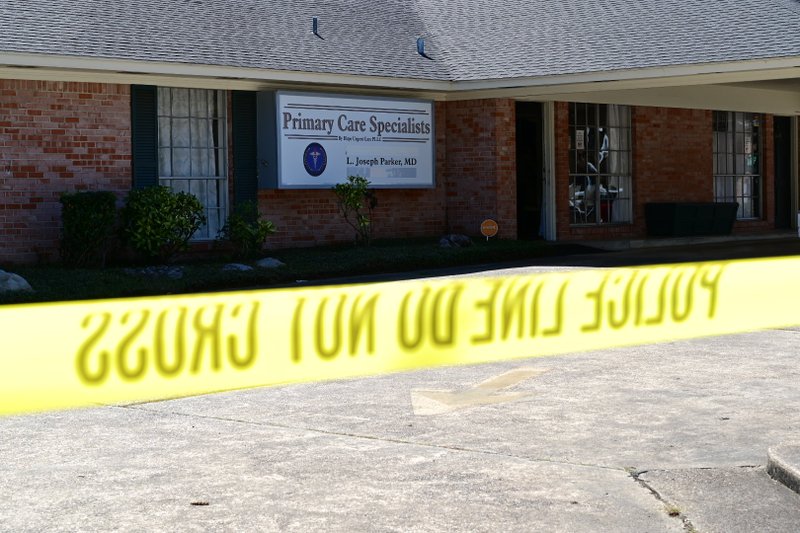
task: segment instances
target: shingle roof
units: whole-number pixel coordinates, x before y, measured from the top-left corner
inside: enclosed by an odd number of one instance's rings
[[[412,2],[356,0],[3,0],[0,4],[0,51],[27,52],[108,58],[231,66],[284,70],[435,79],[447,79],[445,63],[425,59],[416,53],[416,39],[425,29]],[[321,39],[311,34],[312,16],[318,16]]]
[[[800,56],[800,0],[487,0],[73,0],[3,0],[0,4],[0,64],[2,52],[35,53],[344,74],[457,81],[525,77]],[[424,35],[432,61],[416,54],[415,40]],[[311,33],[311,16],[319,16],[321,39]]]
[[[509,77],[543,76],[622,69],[645,68],[793,56],[800,56],[800,2],[793,0],[506,0],[492,2],[485,0],[416,0],[429,30],[438,37],[443,59],[451,68],[453,80],[470,80]]]

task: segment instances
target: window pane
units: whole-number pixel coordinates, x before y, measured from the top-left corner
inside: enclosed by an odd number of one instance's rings
[[[215,167],[211,167],[216,169],[216,172],[212,174],[217,177],[225,177],[227,174],[227,159],[225,156],[225,152],[222,148],[215,151]]]
[[[586,105],[587,119],[587,126],[592,127],[596,127],[599,122],[599,113],[598,108],[601,106],[588,104]]]
[[[171,160],[171,150],[168,148],[160,148],[159,151],[159,175],[162,177],[172,177]]]
[[[172,89],[171,94],[172,100],[171,113],[173,117],[188,117],[189,113],[189,91],[186,89]]]
[[[587,120],[586,104],[575,104],[577,111],[576,118],[574,124],[578,126],[584,126],[588,123]]]
[[[158,123],[158,130],[159,141],[158,143],[159,147],[169,147],[171,143],[171,121],[167,118],[165,119],[159,118]]]
[[[187,148],[176,148],[172,150],[173,159],[172,157],[172,176],[179,177],[192,177],[191,166],[191,156],[190,154],[191,150]]]
[[[191,134],[188,119],[173,119],[171,122],[171,143],[172,147],[191,147]]]
[[[209,151],[206,149],[191,149],[192,157],[192,163],[193,176],[199,177],[204,176],[211,176],[212,174],[211,170],[209,167],[209,156],[208,158]]]
[[[570,146],[568,155],[570,175],[568,197],[572,224],[593,224],[624,223],[632,221],[630,142],[630,110],[627,106],[571,103],[569,123]]]
[[[157,92],[158,116],[170,116],[171,102],[171,92],[169,88],[158,87]]]
[[[190,112],[192,117],[208,117],[208,102],[210,98],[213,98],[211,94],[207,91],[194,89],[190,91]]]
[[[744,154],[737,153],[735,157],[736,157],[736,164],[734,169],[734,173],[738,175],[743,175],[745,172],[745,159]]]

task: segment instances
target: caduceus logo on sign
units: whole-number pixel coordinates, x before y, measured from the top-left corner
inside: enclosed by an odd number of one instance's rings
[[[318,143],[311,143],[305,149],[303,157],[304,167],[308,174],[315,177],[321,175],[325,170],[327,163],[327,155],[323,146]]]

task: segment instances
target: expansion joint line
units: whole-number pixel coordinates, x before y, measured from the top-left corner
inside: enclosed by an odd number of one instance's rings
[[[488,450],[475,449],[459,446],[420,442],[403,439],[382,437],[346,432],[341,432],[269,422],[258,422],[226,417],[193,414],[170,411],[168,412],[143,408],[143,404],[122,405],[108,406],[118,409],[134,410],[153,415],[159,415],[164,416],[169,415],[250,425],[250,426],[278,428],[293,431],[301,431],[326,435],[414,446],[458,452],[504,457],[534,463],[545,463],[577,467],[614,471],[626,471],[622,468],[600,465],[560,461],[547,458],[535,458]]]
[[[682,511],[673,504],[667,500],[654,488],[639,476],[645,474],[649,471],[639,471],[627,470],[632,479],[643,488],[650,492],[653,497],[665,506],[665,510],[670,516],[678,518],[682,521],[684,529],[687,533],[697,533],[697,530],[691,522],[688,517],[684,515]]]

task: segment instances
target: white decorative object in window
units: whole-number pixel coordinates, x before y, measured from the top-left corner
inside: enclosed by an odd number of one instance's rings
[[[205,207],[207,223],[194,234],[193,240],[215,239],[227,216],[228,186],[226,100],[224,91],[158,87],[159,183],[177,192],[187,192],[195,195]]]
[[[632,221],[631,134],[630,107],[618,105],[570,103],[569,118],[570,137],[569,158],[569,189],[568,198],[571,216],[571,224],[607,224],[628,223]]]
[[[761,164],[759,155],[760,151],[760,115],[751,113],[714,111],[713,116],[713,160],[714,192],[715,202],[735,202],[739,204],[737,214],[737,219],[758,219],[761,215]]]

